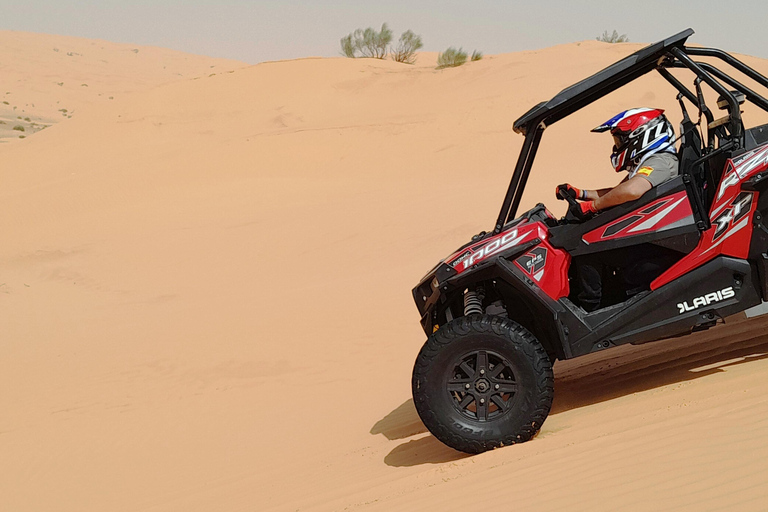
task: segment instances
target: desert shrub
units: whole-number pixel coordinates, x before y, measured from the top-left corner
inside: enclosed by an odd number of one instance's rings
[[[612,34],[609,34],[606,29],[602,35],[596,38],[599,41],[609,43],[617,43],[630,42],[626,34],[619,35],[617,31],[613,30]]]
[[[353,40],[353,34],[349,34],[341,39],[340,43],[342,50],[342,55],[343,55],[349,58],[356,58],[356,49]]]
[[[423,44],[420,36],[415,34],[410,30],[408,30],[400,36],[397,47],[392,49],[392,57],[395,61],[409,64],[413,64],[415,61],[415,52],[423,46]]]
[[[456,67],[464,64],[467,60],[467,53],[462,51],[462,48],[456,49],[453,47],[449,47],[445,52],[439,53],[437,62],[438,64],[437,69],[442,69],[448,67]]]
[[[367,28],[362,34],[362,40],[359,46],[360,51],[363,57],[379,58],[382,59],[386,57],[388,47],[392,39],[392,33],[384,22],[379,33],[372,28]]]
[[[370,27],[364,30],[359,29],[341,39],[342,54],[348,57],[355,58],[359,52],[361,57],[384,59],[387,55],[387,50],[392,38],[392,32],[388,28],[386,23],[383,23],[380,32]]]
[[[31,122],[31,119],[29,117],[25,117],[24,120],[28,122]]]
[[[478,61],[482,59],[483,57],[483,53],[479,51],[475,50],[474,50],[471,56],[471,61]]]
[[[12,128],[12,129],[17,131],[24,132],[25,132],[25,128],[24,127],[20,125],[17,125]]]

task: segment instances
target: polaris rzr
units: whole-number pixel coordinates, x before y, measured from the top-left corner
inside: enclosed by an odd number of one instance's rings
[[[718,58],[759,85],[768,88],[767,78],[727,53],[717,49],[684,46],[693,31],[689,29],[636,52],[533,107],[514,123],[513,129],[526,137],[493,231],[478,234],[428,272],[412,291],[427,339],[414,365],[412,387],[415,406],[426,427],[442,442],[460,451],[475,453],[532,439],[550,412],[554,391],[553,363],[629,343],[639,344],[708,329],[728,316],[758,306],[768,298],[768,184],[768,124],[745,129],[739,108],[745,100],[768,112],[768,100],[710,63]],[[567,215],[558,221],[541,203],[518,217],[516,214],[545,128],[654,69],[675,89],[683,114],[679,139],[679,176],[656,186],[636,200],[603,211],[586,220]],[[589,313],[579,305],[573,279],[575,264],[584,258],[598,258],[613,266],[603,282],[604,293],[599,308]],[[630,251],[674,253],[675,258],[649,282],[629,290],[624,284],[621,254]],[[703,87],[711,88],[719,97],[716,105],[726,113],[717,119],[704,101]],[[669,70],[682,68],[693,73],[691,89]],[[691,120],[685,100],[697,110],[698,122]],[[574,205],[577,201],[566,193],[561,198]]]

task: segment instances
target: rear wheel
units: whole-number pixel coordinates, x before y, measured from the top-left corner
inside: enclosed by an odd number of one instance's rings
[[[443,443],[463,452],[476,453],[529,440],[540,428],[550,409],[554,393],[552,365],[545,350],[534,336],[520,325],[505,318],[483,315],[472,315],[457,319],[443,326],[427,340],[418,357],[414,368],[412,384],[414,403],[425,426]]]

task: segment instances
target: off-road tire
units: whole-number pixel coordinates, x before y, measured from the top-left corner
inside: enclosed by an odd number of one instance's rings
[[[448,446],[465,453],[476,453],[529,440],[537,433],[549,413],[554,394],[554,379],[551,362],[544,348],[532,334],[517,323],[501,317],[482,315],[473,315],[452,320],[429,337],[419,353],[413,371],[412,388],[414,403],[421,420],[433,435]],[[494,388],[513,390],[509,393],[494,392]],[[480,405],[481,400],[487,405]]]

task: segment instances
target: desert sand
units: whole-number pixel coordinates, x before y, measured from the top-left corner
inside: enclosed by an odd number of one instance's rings
[[[556,365],[556,398],[552,413],[533,441],[470,457],[445,447],[423,428],[410,399],[410,372],[424,338],[410,292],[423,273],[478,231],[492,227],[523,138],[511,131],[511,122],[535,103],[641,47],[637,44],[608,45],[592,41],[485,58],[456,69],[434,70],[435,55],[422,54],[414,67],[388,61],[312,58],[206,72],[195,64],[182,76],[164,75],[151,63],[162,60],[162,50],[141,48],[137,54],[104,44],[103,59],[148,58],[123,75],[83,66],[71,80],[133,92],[80,104],[72,117],[32,136],[0,146],[0,440],[0,509],[12,511],[174,511],[625,510],[766,510],[768,506],[768,317],[738,318],[701,334],[637,347],[628,346]],[[671,86],[651,74],[546,130],[522,208],[542,201],[561,214],[552,189],[563,180],[585,187],[608,186],[620,181],[609,165],[610,137],[588,132],[618,111],[640,105],[666,107],[675,124],[680,117]],[[47,77],[48,40],[28,56],[27,76]],[[35,105],[73,99],[55,85],[41,92]],[[748,125],[768,121],[747,108]],[[768,61],[749,58],[748,62],[768,74]]]
[[[160,48],[115,43],[99,40],[13,31],[0,31],[0,143],[14,139],[23,138],[73,116],[82,108],[115,100],[139,91],[147,90],[164,83],[228,71],[245,66],[242,62],[201,56]]]

